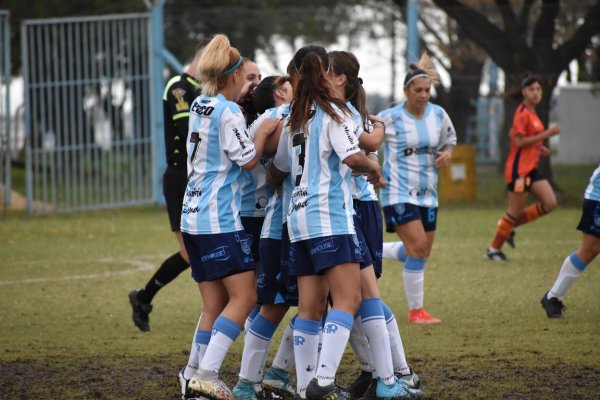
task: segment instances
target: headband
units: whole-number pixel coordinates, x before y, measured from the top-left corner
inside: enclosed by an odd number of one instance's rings
[[[521,82],[521,88],[523,88],[527,85],[531,83],[539,81],[537,80],[539,79],[535,76],[526,76]]]
[[[415,79],[423,77],[427,78],[431,78],[425,71],[421,70],[414,70],[415,74],[411,77],[409,79],[410,74],[411,73],[407,74],[404,84],[404,87],[406,87],[410,85]]]
[[[241,65],[243,57],[240,55],[238,60],[237,61],[233,66],[226,70],[222,73],[222,76],[225,76],[229,74],[239,67]]]

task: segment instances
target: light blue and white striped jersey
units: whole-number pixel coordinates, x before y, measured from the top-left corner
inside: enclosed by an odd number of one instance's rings
[[[281,186],[282,196],[281,194],[282,210],[286,210],[282,214],[281,225],[285,224],[287,221],[287,213],[291,200],[292,193],[295,186],[295,177],[290,173],[291,167],[290,162],[290,158],[288,150],[291,137],[287,119],[284,121],[284,127],[281,134],[276,153],[273,159],[273,164],[278,170],[287,174],[282,182]]]
[[[283,217],[282,198],[282,194],[276,193],[271,196],[265,209],[265,218],[263,222],[260,238],[263,239],[271,239],[282,240],[282,221]]]
[[[352,198],[361,201],[377,201],[378,198],[373,185],[368,182],[365,176],[354,176],[351,181],[351,189]],[[346,103],[352,112],[352,119],[355,126],[355,136],[360,139],[360,135],[364,134],[363,121],[360,114],[350,102]]]
[[[406,102],[378,113],[386,125],[384,141],[384,160],[381,173],[388,184],[380,190],[381,204],[387,206],[400,203],[408,203],[426,207],[438,207],[437,191],[438,170],[435,166],[436,153],[446,145],[456,145],[456,134],[452,122],[444,109],[437,105],[431,103],[427,104],[422,118],[417,120],[406,108]]]
[[[188,155],[187,168],[189,177],[183,202],[181,225],[182,232],[193,234],[228,233],[243,229],[239,213],[241,202],[239,191],[239,180],[241,167],[255,157],[256,152],[252,141],[247,134],[245,121],[238,104],[227,100],[222,94],[213,97],[201,95],[192,103],[189,120],[189,132],[187,140],[187,151]]]
[[[241,217],[265,217],[265,208],[272,194],[269,189],[266,183],[266,176],[273,158],[262,155],[258,164],[251,170],[242,170],[240,182],[240,191],[242,198],[242,203],[240,213]],[[283,113],[287,115],[289,107],[287,104],[283,106],[268,109],[255,120],[248,129],[249,136],[253,141],[259,127],[266,118],[282,118]]]
[[[585,191],[584,198],[589,200],[600,201],[600,164],[593,173],[590,179],[590,181]]]
[[[343,122],[338,124],[317,105],[312,113],[312,117],[302,131],[293,133],[288,139],[288,152],[292,178],[295,182],[287,217],[288,231],[291,242],[343,234],[355,234],[352,215],[353,209],[350,189],[351,169],[342,162],[347,157],[360,151],[351,116],[343,114],[341,110],[337,110]]]

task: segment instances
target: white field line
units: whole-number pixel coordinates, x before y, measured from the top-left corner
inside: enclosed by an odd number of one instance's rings
[[[71,275],[62,277],[50,278],[31,278],[16,280],[0,280],[0,286],[6,285],[53,282],[83,280],[89,280],[114,277],[115,276],[120,276],[153,269],[155,265],[144,261],[127,259],[102,259],[98,262],[109,263],[125,263],[134,266],[134,268],[118,271],[110,271],[85,275]]]

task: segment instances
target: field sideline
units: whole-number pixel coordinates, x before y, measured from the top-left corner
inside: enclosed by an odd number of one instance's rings
[[[131,323],[127,292],[145,283],[158,263],[177,249],[169,230],[165,211],[150,207],[87,213],[31,217],[13,211],[0,215],[0,399],[179,399],[176,373],[186,361],[195,323],[201,307],[195,285],[189,276],[179,278],[157,295],[151,319],[152,332],[142,334]],[[480,201],[474,205],[443,205],[440,210],[436,242],[426,271],[425,306],[432,314],[443,319],[442,326],[409,326],[406,322],[406,308],[400,263],[386,260],[381,285],[382,294],[398,318],[409,363],[422,378],[426,399],[595,399],[600,397],[600,273],[596,259],[572,288],[565,300],[567,307],[564,320],[549,320],[538,302],[555,278],[563,259],[579,245],[580,233],[575,229],[580,213],[577,203],[594,166],[588,166],[577,171],[557,170],[557,177],[571,178],[558,182],[566,193],[566,199],[558,211],[516,231],[517,249],[506,249],[511,262],[503,265],[482,259],[483,252],[503,211],[502,187],[485,176],[479,182]],[[232,385],[236,378],[243,341],[239,338],[226,360],[224,379]],[[340,383],[350,383],[358,368],[348,351],[341,366]]]

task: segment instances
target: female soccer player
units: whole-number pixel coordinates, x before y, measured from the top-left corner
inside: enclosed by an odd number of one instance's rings
[[[238,381],[233,390],[234,396],[239,400],[255,400],[257,396],[255,389],[256,385],[261,382],[262,371],[267,358],[269,347],[274,333],[291,304],[286,299],[285,293],[281,294],[281,288],[277,279],[281,272],[282,222],[282,207],[281,194],[276,192],[268,199],[257,198],[256,207],[262,204],[265,214],[258,250],[260,255],[259,269],[257,277],[257,296],[260,311],[247,330]],[[292,86],[283,76],[268,76],[254,89],[252,98],[253,110],[260,114],[249,129],[251,137],[264,119],[275,118],[282,120],[289,114],[289,104],[292,98]],[[275,362],[275,366],[266,373],[262,384],[268,389],[275,389],[279,391],[292,392],[287,365]],[[265,169],[271,164],[271,158],[262,157],[261,163]],[[288,350],[279,350],[287,353],[288,359],[293,350],[291,344]],[[265,183],[266,175],[260,175],[261,183]],[[289,337],[292,328],[287,327]],[[282,340],[282,346],[286,346],[286,341]],[[277,133],[271,136],[278,138]]]
[[[299,396],[313,400],[324,399],[343,399],[342,393],[333,381],[347,342],[354,317],[360,303],[360,276],[359,263],[362,258],[352,219],[352,200],[349,188],[352,170],[369,174],[372,180],[380,180],[379,165],[365,156],[358,146],[350,111],[344,101],[335,93],[327,76],[330,67],[327,52],[321,46],[309,45],[297,51],[288,69],[297,72],[292,83],[294,93],[289,120],[281,139],[273,165],[281,172],[290,172],[295,184],[287,214],[288,231],[291,242],[289,256],[290,273],[297,276],[299,292],[299,310],[294,325],[294,348]],[[333,308],[328,314],[323,326],[322,348],[319,354],[319,331],[328,289],[333,299]],[[298,371],[310,371],[302,374]]]
[[[383,176],[387,183],[380,192],[387,232],[396,232],[404,243],[407,255],[403,270],[404,286],[409,308],[408,321],[415,324],[439,324],[441,320],[433,317],[423,308],[424,276],[426,261],[430,254],[435,234],[438,206],[437,189],[438,169],[448,167],[451,162],[451,152],[456,143],[456,134],[450,118],[442,108],[429,102],[432,85],[439,82],[439,77],[426,53],[423,53],[418,63],[410,65],[410,69],[404,80],[405,102],[380,113],[385,125]]]
[[[390,309],[381,299],[377,284],[377,278],[382,272],[382,261],[381,256],[383,239],[381,214],[378,199],[373,186],[361,174],[351,179],[351,189],[355,213],[354,224],[363,255],[361,266],[361,290],[362,302],[351,332],[350,342],[361,362],[364,373],[349,387],[351,394],[358,399],[370,388],[374,396],[385,398],[400,398],[408,396],[407,390],[414,396],[419,396],[423,393],[404,386],[409,382],[418,382],[418,378],[410,369],[407,364],[397,324]],[[333,51],[329,53],[333,68],[330,73],[332,84],[337,93],[346,99],[352,112],[355,125],[355,133],[361,144],[366,141],[375,150],[379,148],[384,136],[385,126],[379,118],[367,113],[366,104],[366,96],[359,73],[360,65],[354,54],[343,51]],[[406,377],[399,381],[395,374],[396,367],[398,375]],[[363,346],[363,337],[367,338],[369,346]],[[366,125],[367,118],[372,124],[372,128]],[[370,154],[373,158],[377,163],[377,154]]]
[[[508,191],[508,210],[498,223],[496,233],[485,254],[488,259],[496,261],[507,261],[507,256],[500,250],[506,241],[514,248],[514,231],[516,227],[535,220],[549,213],[555,209],[557,204],[556,197],[550,184],[540,173],[537,168],[540,156],[549,156],[549,150],[543,145],[543,141],[551,136],[559,134],[560,130],[558,125],[545,129],[535,110],[536,105],[541,101],[543,93],[539,78],[529,74],[522,80],[520,93],[523,99],[515,113],[510,133],[511,139],[510,152],[505,165],[505,179]],[[530,191],[538,199],[538,203],[527,206]]]
[[[562,300],[573,283],[600,252],[600,164],[594,172],[585,191],[582,215],[577,228],[583,233],[580,248],[565,259],[553,286],[541,299],[541,303],[549,318],[561,318],[564,307]]]
[[[246,125],[240,109],[234,101],[238,96],[245,82],[242,69],[243,61],[237,49],[231,46],[227,36],[218,34],[206,46],[199,62],[197,76],[203,81],[202,94],[192,103],[187,144],[188,164],[188,182],[183,204],[181,227],[185,246],[191,261],[192,275],[198,284],[203,303],[203,311],[197,331],[211,333],[201,356],[198,370],[190,380],[188,386],[190,391],[217,400],[230,400],[234,397],[231,391],[219,377],[219,369],[229,348],[238,335],[246,318],[256,301],[253,260],[248,240],[239,216],[240,198],[237,194],[241,169],[252,169],[259,161],[267,135],[277,124],[277,120],[257,132],[253,144],[246,132]]]

